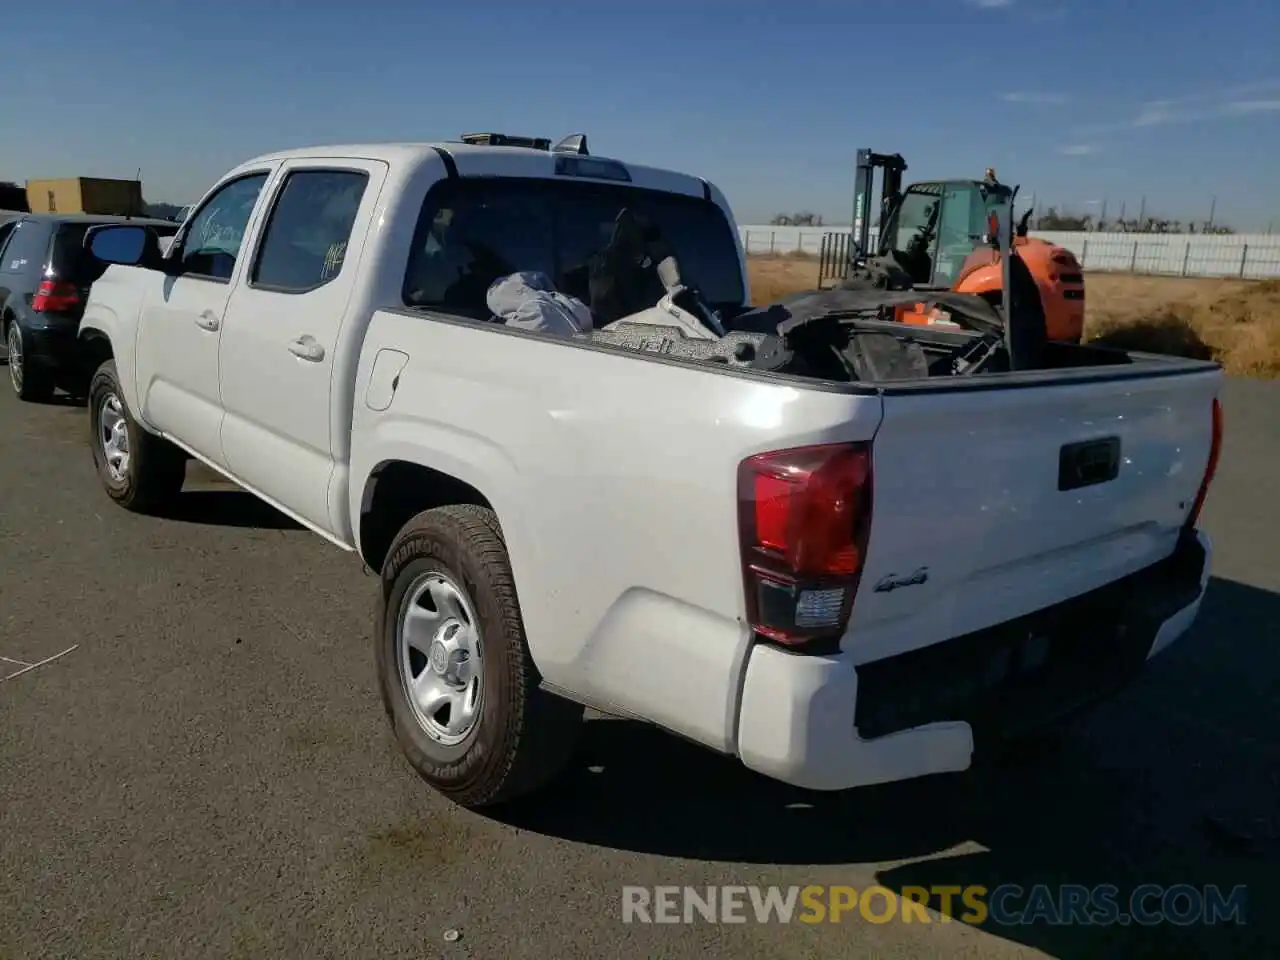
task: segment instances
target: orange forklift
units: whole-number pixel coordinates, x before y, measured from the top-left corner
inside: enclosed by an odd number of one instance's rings
[[[881,267],[887,264],[900,289],[945,291],[982,296],[994,305],[1001,303],[1003,271],[998,247],[992,245],[991,224],[1012,222],[1013,202],[1018,190],[997,182],[994,171],[988,168],[984,180],[954,180],[913,183],[902,189],[902,176],[908,166],[901,155],[858,150],[850,276],[872,262]],[[1060,246],[1027,235],[1031,208],[1019,220],[1013,240],[1013,252],[1025,265],[1039,293],[1048,339],[1078,343],[1083,333],[1085,304],[1083,268],[1071,252]],[[923,298],[917,303],[898,306],[896,318],[908,324],[952,326],[947,311]],[[869,203],[876,168],[883,170],[877,250],[869,252]]]

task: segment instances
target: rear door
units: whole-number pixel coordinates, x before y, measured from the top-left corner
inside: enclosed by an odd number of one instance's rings
[[[254,249],[230,303],[220,347],[221,393],[225,416],[221,437],[229,468],[238,479],[327,533],[344,538],[329,506],[330,483],[335,467],[335,438],[344,438],[343,424],[335,424],[332,385],[335,376],[353,376],[355,371],[334,373],[338,339],[357,277],[358,260],[388,168],[383,162],[346,159],[309,159],[284,164]]]
[[[1202,481],[1212,441],[1212,402],[1221,380],[1217,370],[1060,384],[914,393],[886,391],[883,420],[874,442],[874,510],[866,563],[851,623],[853,648],[863,660],[896,653],[997,624],[1089,591],[1169,556]]]

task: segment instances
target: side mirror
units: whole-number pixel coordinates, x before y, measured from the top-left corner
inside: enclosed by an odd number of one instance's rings
[[[87,231],[82,245],[99,260],[108,264],[154,266],[161,256],[157,235],[147,227],[131,224],[109,224],[92,227]]]

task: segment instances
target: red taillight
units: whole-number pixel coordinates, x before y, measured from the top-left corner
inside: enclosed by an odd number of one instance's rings
[[[756,455],[742,462],[738,475],[739,523],[748,621],[757,634],[791,646],[840,637],[847,625],[864,562],[871,518],[872,492],[871,450],[868,443],[810,446]]]
[[[36,312],[58,312],[67,310],[77,306],[80,302],[79,292],[74,284],[46,279],[42,281],[32,300],[31,309]]]
[[[1211,484],[1215,475],[1220,456],[1223,436],[1223,419],[1220,401],[1216,396],[1212,404],[1212,437],[1209,455],[1204,475],[1196,498],[1186,520],[1186,527],[1190,529],[1196,526]]]

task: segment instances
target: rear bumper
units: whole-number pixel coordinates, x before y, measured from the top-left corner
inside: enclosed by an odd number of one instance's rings
[[[45,326],[23,325],[24,339],[24,362],[52,371],[60,371],[74,367],[79,357],[79,347],[77,339],[77,324],[53,323]]]
[[[746,672],[738,724],[738,753],[747,768],[783,781],[815,790],[836,790],[968,769],[975,752],[1054,723],[1122,689],[1140,673],[1147,660],[1182,636],[1196,618],[1210,576],[1212,547],[1207,536],[1198,531],[1183,538],[1171,557],[1113,584],[1018,620],[911,652],[855,667],[846,656],[808,657],[761,644],[752,649]]]

